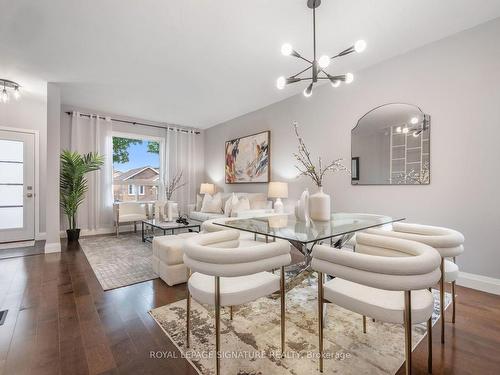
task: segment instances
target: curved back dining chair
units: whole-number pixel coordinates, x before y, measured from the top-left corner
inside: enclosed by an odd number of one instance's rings
[[[456,311],[456,303],[455,286],[459,273],[459,268],[456,262],[456,257],[464,252],[464,236],[459,232],[451,229],[440,227],[407,223],[394,223],[392,231],[386,231],[378,229],[369,229],[369,233],[416,241],[430,246],[437,250],[441,256],[441,262],[440,267],[441,273],[440,284],[440,304],[441,326],[441,342],[445,343],[445,283],[451,283],[452,301],[452,323],[455,323]]]
[[[216,357],[216,374],[220,375],[220,306],[232,306],[244,304],[279,291],[281,298],[281,351],[284,352],[285,326],[285,288],[284,267],[291,263],[290,246],[287,242],[283,241],[268,243],[256,242],[252,244],[245,242],[243,246],[239,246],[240,233],[236,230],[223,230],[196,236],[186,241],[184,249],[184,263],[193,272],[190,276],[188,282],[187,321],[187,344],[189,348],[190,314],[190,296],[202,304],[213,305],[215,309]],[[279,276],[267,271],[278,268],[282,269]]]
[[[363,233],[358,233],[357,238],[356,252],[336,249],[318,244],[313,250],[312,269],[318,272],[318,305],[320,372],[323,372],[323,303],[330,302],[349,310],[388,323],[405,324],[405,365],[407,374],[411,374],[412,325],[427,321],[428,339],[428,361],[429,373],[432,369],[432,327],[433,297],[429,289],[440,279],[440,254],[431,247],[417,242]],[[335,277],[325,284],[324,274]]]

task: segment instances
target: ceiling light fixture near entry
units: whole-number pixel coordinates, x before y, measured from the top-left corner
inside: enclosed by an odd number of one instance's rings
[[[21,86],[17,83],[13,81],[5,79],[0,79],[0,85],[1,91],[0,98],[0,102],[5,103],[9,102],[10,98],[10,94],[12,94],[15,99],[18,100],[21,96],[20,92],[20,88]]]

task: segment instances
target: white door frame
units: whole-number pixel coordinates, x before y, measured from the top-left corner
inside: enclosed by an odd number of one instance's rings
[[[39,130],[2,126],[0,123],[0,130],[13,132],[33,134],[34,136],[34,170],[35,174],[34,187],[33,191],[34,191],[35,204],[34,215],[34,222],[35,240],[45,239],[45,233],[40,233],[40,219],[39,214],[40,210],[39,175],[40,164],[39,157],[40,159],[39,134]]]

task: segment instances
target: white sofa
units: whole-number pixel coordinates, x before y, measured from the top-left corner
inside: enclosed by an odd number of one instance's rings
[[[250,203],[250,210],[240,211],[237,213],[237,217],[249,217],[262,215],[272,213],[272,201],[268,200],[266,194],[260,193],[243,193],[234,193],[238,198],[243,197],[247,197]],[[188,205],[188,214],[189,218],[195,220],[203,222],[212,219],[228,217],[228,215],[223,212],[226,201],[231,198],[233,193],[221,193],[222,197],[222,211],[219,213],[211,213],[201,212],[201,203],[193,204]]]
[[[186,282],[188,278],[188,271],[183,261],[183,247],[186,240],[199,234],[191,231],[190,233],[183,233],[175,235],[167,235],[154,237],[152,245],[153,249],[152,265],[155,272],[170,286]],[[229,228],[218,225],[215,223],[233,220],[238,218],[230,218],[222,217],[203,222],[200,233],[218,232],[229,229]],[[255,242],[253,233],[240,231],[240,244],[245,245]]]

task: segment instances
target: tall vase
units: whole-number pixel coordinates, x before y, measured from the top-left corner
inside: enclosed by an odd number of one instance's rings
[[[308,225],[310,219],[309,216],[309,193],[308,189],[304,189],[306,190],[302,193],[300,200],[298,201],[296,213],[297,219],[302,222],[304,222]]]
[[[170,222],[175,220],[175,219],[178,215],[178,208],[177,210],[178,205],[176,202],[172,201],[167,201],[167,221]]]
[[[314,194],[309,197],[309,214],[312,220],[323,221],[331,221],[331,208],[330,204],[331,200],[329,195],[324,193],[322,187],[320,187],[318,192]]]

